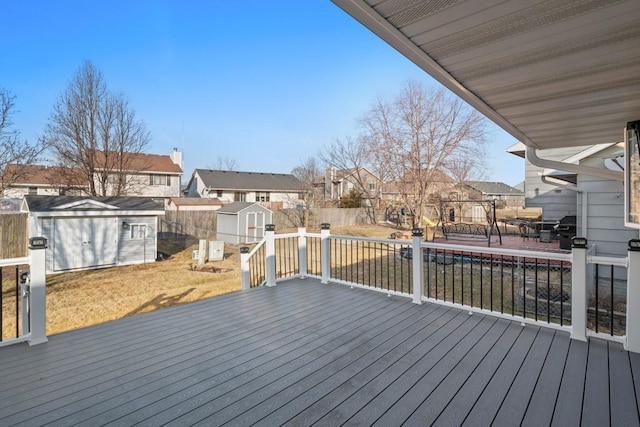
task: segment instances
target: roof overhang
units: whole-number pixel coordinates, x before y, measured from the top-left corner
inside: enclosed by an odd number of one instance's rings
[[[638,47],[640,43],[640,1],[636,0],[422,0],[407,1],[387,0],[331,0],[336,4],[445,86],[527,146],[539,149],[620,142],[626,122],[640,119],[640,59]]]

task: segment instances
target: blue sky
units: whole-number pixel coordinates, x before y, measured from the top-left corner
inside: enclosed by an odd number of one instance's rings
[[[24,138],[35,139],[42,133],[56,99],[85,60],[91,60],[103,73],[110,89],[124,92],[139,117],[145,121],[151,134],[150,153],[169,154],[174,146],[184,152],[185,181],[195,168],[214,166],[218,157],[237,159],[239,170],[287,173],[337,138],[354,137],[359,133],[357,120],[379,96],[392,98],[409,79],[420,81],[426,86],[437,85],[429,76],[328,0],[222,1],[126,1],[116,0],[97,2],[83,0],[21,1],[0,0],[0,24],[3,40],[0,56],[0,85],[17,96],[17,111],[14,122]],[[524,179],[524,161],[504,151],[516,140],[492,125],[492,140],[487,158],[487,179],[514,185]]]

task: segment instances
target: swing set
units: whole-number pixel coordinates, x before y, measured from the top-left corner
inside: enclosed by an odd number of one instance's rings
[[[475,238],[487,240],[487,246],[491,247],[491,240],[492,236],[498,234],[500,246],[502,243],[502,236],[496,220],[496,200],[440,200],[440,207],[436,229],[441,230],[443,235],[446,240],[458,238],[461,239],[470,239]],[[471,215],[469,221],[465,221],[463,206],[467,206],[471,203]]]

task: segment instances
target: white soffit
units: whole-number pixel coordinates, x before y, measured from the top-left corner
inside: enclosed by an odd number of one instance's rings
[[[331,0],[440,82],[526,145],[536,148],[552,148],[618,142],[628,121],[640,120],[640,0]]]

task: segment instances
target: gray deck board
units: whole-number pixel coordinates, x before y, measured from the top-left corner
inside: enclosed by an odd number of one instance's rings
[[[583,404],[582,424],[586,425],[601,426],[610,424],[610,403],[608,398],[604,398],[603,394],[609,394],[609,373],[608,344],[603,341],[594,341],[589,347]]]
[[[610,403],[611,425],[615,426],[620,425],[636,425],[640,424],[640,419],[638,415],[637,397],[635,391],[629,358],[629,353],[625,351],[619,343],[609,343],[610,389]]]
[[[106,425],[207,425],[421,425],[547,425],[552,421],[559,425],[617,425],[639,425],[640,355],[624,351],[621,345],[592,338],[588,344],[570,340],[567,333],[519,323],[434,304],[415,305],[409,299],[333,284],[321,284],[315,279],[294,279],[272,288],[253,289],[52,336],[48,343],[32,347],[22,344],[0,349],[0,424],[33,426]]]
[[[572,340],[569,344],[569,351],[565,364],[553,414],[552,425],[563,426],[579,426],[581,422],[585,380],[587,365],[588,344],[584,342]]]

